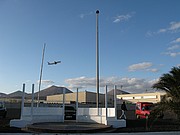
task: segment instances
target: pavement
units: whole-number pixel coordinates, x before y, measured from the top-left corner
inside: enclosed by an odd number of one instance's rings
[[[176,131],[178,132],[149,132],[133,133],[93,133],[93,135],[180,135],[180,131]],[[0,135],[89,135],[92,133],[0,133]]]
[[[22,129],[24,131],[36,133],[99,133],[105,133],[114,131],[114,130],[111,126],[103,125],[105,124],[92,123],[78,122],[70,120],[68,122],[67,119],[64,123],[56,122],[52,122],[38,123],[30,125],[29,124],[26,128]]]
[[[180,135],[180,131],[158,132],[139,132],[132,133],[134,132],[128,133],[111,133],[116,129],[114,129],[110,126],[102,125],[104,124],[90,123],[84,123],[80,122],[76,123],[76,121],[69,120],[68,122],[67,120],[63,123],[55,122],[39,123],[30,125],[25,129],[22,130],[27,131],[27,133],[0,133],[0,135],[88,135],[92,133],[95,135]]]

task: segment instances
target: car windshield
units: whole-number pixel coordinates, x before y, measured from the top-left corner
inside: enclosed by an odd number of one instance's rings
[[[152,105],[150,105],[142,107],[145,109],[143,110],[151,110],[152,109]]]

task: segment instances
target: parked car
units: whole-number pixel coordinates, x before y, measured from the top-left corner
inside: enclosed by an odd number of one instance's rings
[[[76,109],[72,106],[65,106],[65,117],[64,115],[65,119],[66,120],[75,120],[76,118]]]
[[[137,102],[136,105],[136,111],[135,112],[137,119],[142,118],[148,118],[152,109],[153,105],[153,103],[149,102]]]
[[[5,118],[7,113],[7,111],[4,105],[4,102],[0,102],[0,117],[1,117]]]

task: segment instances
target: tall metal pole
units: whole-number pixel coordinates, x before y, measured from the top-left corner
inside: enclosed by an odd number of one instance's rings
[[[38,100],[37,107],[39,107],[40,93],[41,85],[42,75],[43,67],[44,59],[44,55],[46,44],[44,44],[42,56],[42,60],[40,74],[39,87],[38,96]]]
[[[78,96],[79,92],[78,94],[78,88],[77,88],[76,101],[76,122],[78,122]]]
[[[117,119],[117,102],[116,93],[117,95],[116,91],[117,87],[116,89],[116,85],[114,85],[114,102],[115,114],[115,119]]]
[[[108,106],[107,93],[107,84],[105,87],[105,103],[106,115],[106,121],[108,117]]]
[[[97,108],[99,108],[99,37],[98,24],[98,20],[99,10],[97,10],[96,13],[96,83],[97,97]]]
[[[21,120],[24,114],[24,104],[25,92],[25,84],[23,84],[23,92],[21,105]]]
[[[31,108],[31,118],[33,118],[33,114],[34,102],[34,84],[32,84],[32,95]]]
[[[63,123],[64,121],[65,109],[65,99],[66,101],[65,96],[66,90],[64,86],[63,89],[63,104],[62,108],[63,106],[63,110],[62,113],[63,111],[62,117],[63,115]]]

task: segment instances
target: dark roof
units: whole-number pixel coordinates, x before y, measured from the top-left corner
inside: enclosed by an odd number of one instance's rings
[[[63,89],[65,88],[65,93],[72,93],[72,91],[70,91],[70,90],[64,87],[60,87],[56,86],[53,85],[53,86],[47,88],[40,91],[40,98],[42,99],[46,99],[46,97],[52,95],[63,94]],[[38,92],[36,92],[35,95],[36,98],[38,96]]]
[[[40,91],[40,99],[45,100],[47,96],[61,94],[63,94],[63,89],[65,88],[65,93],[72,93],[72,91],[70,91],[70,90],[64,87],[52,86],[50,87],[49,87]],[[0,97],[4,97],[15,98],[22,98],[23,92],[21,91],[16,91],[12,93],[11,93],[7,95],[6,95],[2,93],[0,93]],[[29,99],[33,98],[32,97],[31,93],[25,93],[25,98]],[[37,99],[38,95],[38,90],[34,95],[35,99]]]
[[[16,91],[7,95],[7,97],[12,98],[22,98],[23,92],[19,90],[17,91]],[[29,95],[30,94],[25,93],[25,97]]]

